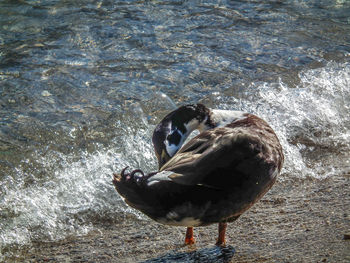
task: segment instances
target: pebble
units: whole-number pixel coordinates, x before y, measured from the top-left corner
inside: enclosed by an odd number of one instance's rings
[[[49,92],[50,91],[45,90],[41,92],[41,95],[45,97],[48,97],[53,95]]]

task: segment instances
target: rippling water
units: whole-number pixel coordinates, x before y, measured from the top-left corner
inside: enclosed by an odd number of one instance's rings
[[[250,111],[266,119],[276,130],[285,150],[286,162],[281,179],[288,177],[312,177],[316,180],[349,172],[350,128],[350,1],[277,1],[179,1],[61,1],[39,0],[35,1],[1,1],[0,10],[0,260],[6,248],[29,243],[34,240],[55,240],[71,235],[79,235],[98,228],[99,221],[118,221],[129,213],[137,213],[123,204],[111,185],[111,173],[127,166],[155,170],[157,166],[151,143],[151,134],[156,123],[168,112],[182,104],[202,102],[210,107]]]

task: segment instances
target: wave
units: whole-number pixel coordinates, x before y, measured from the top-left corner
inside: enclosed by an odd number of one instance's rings
[[[349,164],[344,167],[344,160],[348,159],[350,135],[350,120],[348,116],[350,104],[350,64],[330,62],[326,67],[315,69],[306,70],[299,73],[299,82],[293,89],[280,80],[276,83],[253,83],[245,90],[245,94],[239,98],[230,98],[218,97],[220,107],[227,109],[236,109],[254,113],[268,121],[275,130],[282,143],[286,157],[284,171],[289,176],[322,178],[343,173],[349,170]]]
[[[111,181],[112,173],[118,171],[127,166],[135,168],[139,167],[147,171],[156,169],[156,161],[150,139],[154,125],[149,124],[142,108],[137,105],[138,114],[133,113],[116,123],[114,129],[118,130],[117,135],[108,147],[104,147],[93,153],[81,152],[78,159],[71,156],[56,152],[35,156],[36,162],[40,163],[45,175],[41,178],[36,178],[20,166],[16,167],[15,175],[9,175],[1,180],[2,195],[0,202],[1,211],[0,224],[0,252],[5,246],[29,244],[32,240],[54,240],[61,239],[69,235],[81,235],[97,228],[100,221],[116,223],[128,214],[142,219],[144,216],[126,206],[113,188]],[[348,117],[350,101],[350,64],[333,62],[323,68],[306,70],[299,73],[299,83],[291,88],[281,80],[275,83],[260,82],[253,83],[237,96],[225,96],[219,93],[214,93],[210,96],[217,108],[241,110],[254,113],[267,120],[276,131],[282,143],[286,157],[285,166],[281,178],[294,177],[311,177],[318,179],[337,175],[350,170],[348,159],[350,132],[350,121]],[[162,93],[163,102],[169,103],[168,108],[174,108],[173,102]],[[138,119],[132,125],[128,118]],[[32,176],[33,183],[28,183],[28,177]]]

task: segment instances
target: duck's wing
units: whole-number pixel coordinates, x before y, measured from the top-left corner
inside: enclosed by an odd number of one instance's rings
[[[258,155],[264,152],[262,143],[257,135],[248,133],[240,129],[234,129],[227,127],[223,127],[203,132],[191,140],[177,153],[161,168],[161,172],[174,182],[186,185],[198,185],[205,184],[210,187],[207,183],[206,177],[214,171],[229,171],[235,174],[249,173],[252,171],[261,169],[261,159]]]

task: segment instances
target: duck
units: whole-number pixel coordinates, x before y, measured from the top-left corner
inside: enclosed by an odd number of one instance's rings
[[[218,237],[215,244],[224,247],[227,224],[236,220],[266,194],[275,182],[282,169],[284,158],[282,147],[276,134],[266,121],[253,114],[240,111],[216,109],[209,108],[202,104],[189,104],[180,107],[166,115],[154,129],[152,140],[158,163],[158,171],[146,174],[140,168],[128,172],[128,166],[113,175],[113,183],[116,190],[126,203],[161,224],[186,227],[185,244],[190,245],[196,243],[193,234],[193,228],[214,224],[218,224]],[[195,129],[200,133],[185,143],[188,137]]]

